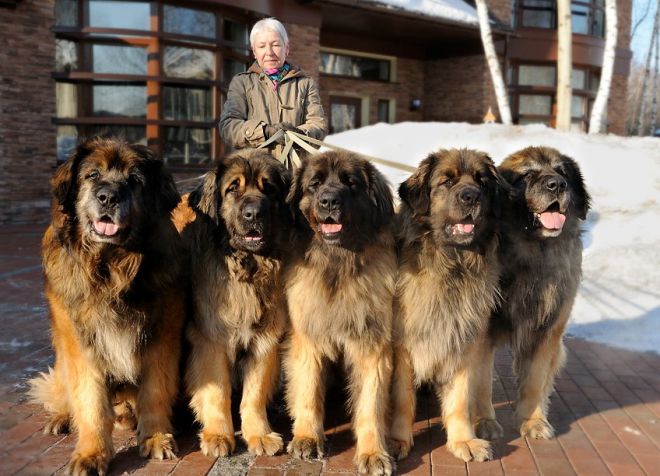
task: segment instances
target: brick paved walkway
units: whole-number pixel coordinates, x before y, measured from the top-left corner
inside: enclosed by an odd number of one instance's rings
[[[439,423],[437,405],[430,393],[420,392],[415,444],[412,454],[398,466],[399,474],[422,475],[608,475],[660,475],[660,355],[632,352],[570,338],[567,342],[569,353],[568,364],[557,381],[556,391],[552,396],[550,420],[557,430],[558,438],[548,441],[521,440],[513,426],[514,379],[510,369],[510,355],[504,350],[497,355],[494,394],[498,419],[505,429],[505,437],[495,443],[495,460],[485,463],[461,463],[444,449],[444,433]],[[40,433],[46,417],[40,408],[25,402],[25,379],[44,369],[53,361],[43,294],[38,248],[42,227],[8,227],[0,232],[0,430],[0,475],[24,475],[61,474],[75,442],[74,436],[45,436]],[[127,432],[115,433],[116,456],[111,465],[110,474],[160,475],[248,475],[260,476],[316,474],[354,474],[352,460],[354,449],[349,425],[346,420],[341,393],[337,392],[328,397],[327,439],[328,458],[310,463],[293,462],[286,456],[252,458],[240,445],[236,456],[216,461],[202,455],[198,450],[194,429],[184,417],[179,425],[179,460],[172,462],[145,461],[137,456],[134,434]],[[286,416],[280,396],[270,412],[275,429],[289,439],[290,422]]]

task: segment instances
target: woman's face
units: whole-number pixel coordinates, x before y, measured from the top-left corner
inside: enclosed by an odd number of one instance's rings
[[[252,49],[255,58],[262,69],[270,69],[282,67],[288,55],[289,51],[288,45],[284,45],[283,41],[277,32],[271,30],[267,30],[256,35],[254,39],[254,43]]]

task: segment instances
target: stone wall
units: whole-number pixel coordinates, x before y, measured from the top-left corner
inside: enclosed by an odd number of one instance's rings
[[[56,133],[51,119],[55,114],[55,91],[51,73],[54,69],[55,47],[53,36],[50,30],[54,21],[54,9],[53,0],[22,0],[14,9],[0,6],[0,30],[2,34],[2,46],[0,50],[0,203],[0,223],[39,223],[48,221],[49,196],[49,180],[55,168]]]

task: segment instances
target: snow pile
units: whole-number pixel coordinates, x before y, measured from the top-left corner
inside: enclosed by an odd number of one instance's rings
[[[583,280],[571,317],[569,333],[592,340],[635,350],[648,350],[660,352],[660,222],[660,138],[625,138],[614,136],[592,136],[576,133],[562,133],[542,125],[506,126],[495,124],[473,125],[461,123],[402,123],[394,125],[379,124],[326,137],[326,142],[367,155],[415,166],[431,152],[441,148],[468,147],[487,151],[497,164],[509,154],[524,147],[545,145],[556,148],[575,159],[580,165],[592,198],[592,209],[585,224],[584,243]],[[393,168],[378,166],[396,188],[410,173]]]
[[[443,19],[459,23],[464,23],[474,25],[478,25],[478,19],[476,9],[462,0],[365,0],[365,3],[370,3],[376,5],[381,5],[389,8]]]

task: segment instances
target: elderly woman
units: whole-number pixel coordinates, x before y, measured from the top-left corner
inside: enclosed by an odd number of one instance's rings
[[[291,130],[322,140],[327,134],[327,126],[320,100],[318,89],[313,79],[301,70],[286,61],[289,51],[288,35],[282,23],[272,17],[257,22],[252,29],[250,35],[251,48],[256,60],[247,71],[236,75],[231,81],[219,124],[221,135],[226,143],[235,148],[256,147],[263,143],[282,129]],[[275,149],[280,149],[285,140],[281,136]]]

